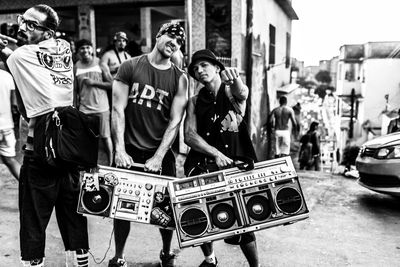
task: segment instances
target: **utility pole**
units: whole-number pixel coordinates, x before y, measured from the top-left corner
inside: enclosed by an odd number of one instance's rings
[[[350,114],[349,131],[348,137],[351,139],[352,137],[353,139],[353,131],[354,125],[353,121],[354,117],[354,111],[355,97],[355,89],[353,88],[351,92],[350,101],[351,105]]]

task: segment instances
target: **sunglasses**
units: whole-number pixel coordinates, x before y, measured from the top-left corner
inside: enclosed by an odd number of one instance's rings
[[[50,30],[50,31],[52,30],[47,27],[41,25],[40,26],[38,22],[31,20],[25,19],[22,15],[18,15],[17,18],[17,23],[19,26],[20,27],[24,24],[26,25],[26,29],[29,31],[33,31],[36,29],[38,29],[44,31]]]
[[[178,45],[182,46],[184,43],[184,41],[182,37],[180,36],[179,36],[172,34],[169,33],[167,34],[170,38],[175,39],[176,39]]]

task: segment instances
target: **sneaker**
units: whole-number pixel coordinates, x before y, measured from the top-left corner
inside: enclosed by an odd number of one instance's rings
[[[127,263],[125,259],[117,258],[115,257],[110,260],[109,261],[108,267],[127,267]]]
[[[210,263],[205,260],[201,263],[199,267],[217,267],[218,265],[218,261],[216,257],[215,259],[215,263]]]
[[[169,255],[165,255],[163,251],[161,249],[160,254],[160,263],[161,267],[172,267],[176,266],[174,264],[176,256],[174,253],[169,253]]]

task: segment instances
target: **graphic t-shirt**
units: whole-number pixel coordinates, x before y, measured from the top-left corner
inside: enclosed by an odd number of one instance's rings
[[[72,105],[73,101],[73,70],[72,55],[68,41],[57,39],[49,39],[36,44],[24,45],[15,50],[7,60],[7,64],[13,76],[25,107],[28,118],[39,116],[53,110],[55,107]]]
[[[10,104],[11,91],[15,89],[15,87],[14,82],[12,77],[8,72],[1,70],[0,71],[0,125],[0,130],[2,130],[14,128],[11,111],[11,102]]]
[[[173,63],[170,68],[163,70],[158,69],[151,65],[146,54],[142,56],[135,57],[123,62],[119,69],[115,79],[129,85],[129,90],[128,103],[125,112],[125,144],[134,146],[135,148],[146,151],[155,151],[161,142],[163,136],[169,122],[171,105],[179,85],[179,79],[184,72],[178,68]]]

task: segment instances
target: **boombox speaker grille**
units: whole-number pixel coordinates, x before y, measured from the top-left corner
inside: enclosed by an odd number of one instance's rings
[[[86,191],[83,193],[82,200],[82,204],[87,211],[94,214],[98,214],[104,212],[109,207],[110,203],[110,195],[109,193],[104,187],[100,186],[99,191]]]
[[[188,208],[181,214],[180,219],[180,225],[181,229],[185,234],[189,236],[194,237],[200,236],[204,234],[208,227],[208,219],[206,213],[200,209],[196,208]]]
[[[247,201],[246,206],[249,216],[253,219],[258,221],[262,221],[267,219],[271,214],[272,213],[271,209],[269,205],[269,202],[267,198],[261,195],[257,195],[253,196]]]
[[[282,187],[278,192],[276,196],[276,203],[278,207],[283,213],[290,214],[294,214],[298,212],[301,209],[303,200],[301,195],[297,189],[290,187]]]
[[[230,205],[226,203],[220,203],[218,204],[212,208],[211,213],[211,218],[213,225],[221,229],[227,229],[233,226],[237,219],[235,215],[235,213],[234,208]]]

